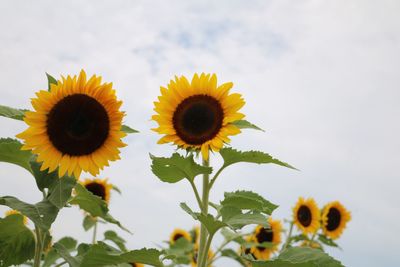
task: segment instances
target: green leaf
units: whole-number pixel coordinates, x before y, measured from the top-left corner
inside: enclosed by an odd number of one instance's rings
[[[0,219],[0,266],[5,266],[18,265],[23,263],[33,258],[35,250],[35,239],[33,234],[31,230],[24,225],[23,220],[23,216],[18,214],[13,214],[15,215],[10,215],[3,219]]]
[[[19,120],[23,121],[24,115],[25,111],[26,112],[30,110],[22,109],[17,109],[1,105],[0,106],[0,116],[1,116],[17,120]]]
[[[0,205],[4,205],[16,210],[17,210],[34,222],[34,224],[44,230],[49,230],[52,224],[55,220],[58,214],[59,209],[55,206],[48,200],[44,200],[34,205],[26,203],[14,197],[10,196],[0,197]]]
[[[318,236],[318,240],[322,243],[328,246],[335,247],[339,247],[338,244],[331,239],[325,236],[326,235],[319,234]]]
[[[22,145],[18,140],[9,138],[0,138],[0,161],[15,164],[26,169],[27,170],[32,173],[32,171],[29,163],[31,158],[33,154],[29,151],[23,150],[21,150]]]
[[[231,242],[233,241],[241,245],[242,244],[243,244],[246,242],[240,233],[238,233],[228,229],[229,228],[223,228],[222,230],[221,228],[221,233],[224,237],[225,238],[225,242]]]
[[[103,218],[105,220],[110,223],[118,225],[122,229],[130,233],[129,230],[122,226],[119,221],[115,220],[108,212],[109,211],[106,202],[101,199],[100,197],[96,196],[85,188],[85,187],[78,183],[75,186],[75,191],[76,195],[68,202],[73,205],[78,205],[82,209],[88,212],[91,216]]]
[[[193,181],[196,176],[202,174],[211,174],[213,168],[203,166],[196,163],[193,158],[193,154],[187,157],[182,156],[175,152],[170,158],[158,157],[151,155],[150,156],[152,160],[152,165],[151,167],[153,172],[161,181],[170,183],[174,183],[178,182],[186,177],[189,181]]]
[[[293,247],[287,249],[280,254],[276,259],[269,261],[252,261],[252,266],[257,267],[322,267],[344,267],[341,263],[319,249],[315,249],[303,247]]]
[[[53,205],[60,209],[64,207],[71,196],[72,190],[75,187],[76,183],[76,179],[72,177],[66,176],[64,176],[60,178],[57,178],[51,186],[50,185],[48,199]]]
[[[160,261],[161,252],[155,249],[148,249],[134,250],[129,252],[121,253],[117,253],[114,251],[110,251],[104,243],[100,242],[97,244],[91,246],[84,256],[80,266],[83,267],[93,267],[110,266],[124,263],[128,263],[132,262],[145,264],[158,267],[163,267],[163,265]]]
[[[236,150],[232,148],[227,147],[220,149],[220,153],[224,160],[223,168],[233,164],[240,162],[244,162],[262,164],[266,164],[270,163],[278,165],[297,170],[297,169],[287,163],[286,163],[274,158],[270,155],[266,153],[258,151],[248,151],[244,152]]]
[[[222,207],[234,207],[238,208],[242,210],[248,210],[255,211],[263,213],[270,215],[278,206],[272,203],[265,199],[261,196],[253,192],[249,191],[237,191],[232,193],[224,192],[225,198],[221,203]]]
[[[75,250],[77,245],[77,240],[71,237],[64,237],[55,243],[60,244],[59,249],[63,250],[65,254],[66,253],[69,253]],[[61,256],[60,255],[55,248],[51,248],[51,249],[47,254],[45,257],[44,262],[42,267],[49,267],[53,265]]]
[[[266,131],[257,126],[253,124],[246,120],[238,120],[231,123],[241,129],[252,129],[259,130],[264,132]]]
[[[190,215],[196,220],[200,221],[206,227],[208,232],[210,235],[214,235],[218,230],[226,226],[227,226],[227,224],[223,222],[217,220],[210,214],[206,215],[199,213],[193,212],[190,208],[186,203],[180,203],[180,207]]]
[[[87,231],[91,229],[96,223],[97,221],[98,220],[90,215],[86,215],[83,221],[83,227],[85,231]]]
[[[57,81],[54,77],[47,73],[46,74],[48,82],[48,91],[52,90],[51,89],[51,84],[53,84],[57,85],[58,82]]]
[[[191,260],[190,254],[191,254],[194,248],[194,245],[186,239],[184,238],[179,238],[177,241],[170,245],[170,247],[164,251],[165,257],[164,255],[163,259],[169,259],[173,260],[175,264],[179,265],[180,264],[190,264]]]
[[[32,173],[36,181],[37,186],[42,193],[45,188],[49,188],[59,179],[58,176],[58,172],[56,171],[50,173],[49,174],[47,170],[43,171],[40,171],[41,166],[42,164],[36,161],[37,157],[36,156],[32,156],[29,162]]]
[[[104,233],[104,239],[107,240],[111,241],[116,244],[121,251],[127,251],[126,246],[125,248],[125,243],[126,241],[122,238],[116,233],[116,232],[109,230]]]
[[[223,249],[221,252],[221,256],[223,257],[227,257],[232,259],[236,261],[242,266],[248,266],[245,261],[244,261],[240,255],[232,249]]]
[[[53,247],[57,252],[70,266],[71,267],[78,267],[82,266],[80,262],[79,258],[71,256],[70,252],[72,251],[66,247],[65,244],[63,244],[58,242],[54,244]]]
[[[130,127],[126,125],[122,125],[121,127],[121,131],[122,131],[128,134],[134,133],[138,133],[139,131],[136,130],[131,128],[132,127]]]
[[[248,225],[252,224],[263,225],[264,227],[268,227],[269,226],[268,221],[266,216],[259,213],[252,213],[254,212],[246,213],[242,213],[241,209],[235,207],[229,206],[221,208],[222,221],[232,229],[235,230],[240,229],[245,226]]]

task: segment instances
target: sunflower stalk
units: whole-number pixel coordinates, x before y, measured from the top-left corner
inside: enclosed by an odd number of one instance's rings
[[[285,250],[291,241],[291,238],[293,230],[294,222],[292,221],[291,220],[290,225],[289,231],[286,242],[285,243],[282,247],[281,252]]]
[[[97,218],[94,220],[96,220],[94,224],[93,231],[92,244],[96,244],[97,241],[96,240],[97,231],[98,223]]]
[[[41,232],[38,226],[35,225],[35,235],[36,239],[35,250],[33,267],[40,267],[42,251],[43,250],[43,246]]]
[[[208,255],[208,251],[206,250],[208,241],[207,238],[208,232],[204,224],[202,222],[201,226],[200,237],[200,244],[198,258],[199,259],[198,264],[199,267],[205,267],[207,263],[207,258],[206,256],[203,262],[204,255]],[[206,217],[208,213],[209,191],[209,174],[203,174],[203,183],[202,202],[201,211]],[[202,166],[209,167],[210,161],[203,158]]]

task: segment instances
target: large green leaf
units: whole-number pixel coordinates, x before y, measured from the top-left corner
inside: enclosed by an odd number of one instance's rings
[[[135,250],[127,252],[121,253],[117,253],[114,251],[110,251],[105,244],[100,242],[98,244],[91,246],[84,256],[80,266],[83,267],[93,267],[110,266],[114,266],[118,264],[134,262],[137,263],[141,263],[149,265],[158,267],[162,267],[163,265],[160,260],[161,252],[155,249],[147,249]]]
[[[18,214],[14,214],[0,220],[0,266],[5,266],[18,265],[23,263],[33,258],[35,250],[35,239],[33,234],[31,230],[24,225],[23,220],[23,216]]]
[[[221,207],[234,207],[238,208],[242,210],[248,210],[260,212],[270,215],[278,206],[272,203],[265,199],[261,196],[253,192],[249,191],[238,191],[230,193],[225,192],[225,197],[223,201],[221,201]]]
[[[121,130],[122,131],[128,134],[135,133],[136,133],[140,132],[126,125],[122,125]]]
[[[29,110],[23,109],[17,109],[1,105],[0,106],[0,116],[1,116],[17,120],[21,120],[22,121],[24,117],[24,113]]]
[[[232,229],[235,230],[240,229],[245,226],[248,225],[252,224],[263,225],[264,227],[268,227],[269,226],[268,221],[268,217],[260,213],[255,212],[251,212],[243,213],[241,209],[234,207],[230,206],[226,206],[226,207],[221,208],[222,222],[223,222]]]
[[[202,174],[209,174],[212,172],[212,168],[203,166],[196,163],[193,158],[193,154],[187,157],[182,156],[175,152],[170,158],[150,156],[152,160],[152,165],[151,167],[153,172],[161,181],[171,183],[175,183],[185,178],[191,181],[193,181],[196,176]]]
[[[77,240],[71,237],[63,237],[63,238],[56,242],[55,244],[60,244],[60,246],[56,245],[57,248],[57,246],[65,252],[63,253],[70,252],[71,252],[75,250],[77,245]],[[49,267],[53,265],[61,256],[60,255],[54,247],[50,249],[50,250],[46,255],[44,259],[44,262],[42,267]]]
[[[0,197],[0,205],[4,205],[16,210],[17,210],[27,217],[33,221],[35,225],[45,230],[49,230],[52,224],[55,220],[58,214],[59,209],[55,206],[47,199],[40,202],[34,205],[26,203],[14,197],[10,196]]]
[[[224,167],[240,162],[244,162],[262,164],[266,164],[270,163],[275,164],[289,168],[297,169],[287,163],[281,161],[277,159],[266,153],[258,151],[248,151],[244,152],[236,150],[232,148],[227,147],[220,149],[220,153],[224,160]]]
[[[2,162],[6,162],[18,165],[19,166],[24,168],[30,172],[32,172],[31,168],[29,163],[32,156],[32,153],[29,151],[25,151],[21,150],[22,145],[18,140],[9,138],[0,138],[0,161]]]
[[[82,209],[88,212],[92,217],[98,217],[102,218],[108,222],[118,225],[122,229],[128,232],[130,231],[121,225],[120,222],[113,218],[108,212],[109,210],[105,201],[103,201],[100,197],[96,196],[85,188],[85,187],[78,183],[75,186],[75,195],[69,202],[70,204],[77,205]]]
[[[344,267],[341,263],[319,249],[315,249],[303,247],[293,247],[287,249],[280,254],[276,259],[269,261],[252,261],[252,266],[255,267],[323,267]]]
[[[88,214],[88,215],[85,216],[83,222],[83,227],[85,231],[88,231],[89,230],[96,224],[97,220],[96,218]]]
[[[57,252],[70,266],[71,267],[78,267],[82,266],[78,257],[73,257],[71,254],[71,249],[68,248],[65,244],[57,242],[57,243],[54,244],[53,247]]]
[[[264,130],[257,126],[253,124],[246,120],[238,120],[231,123],[241,129],[252,129],[259,130],[265,132]]]

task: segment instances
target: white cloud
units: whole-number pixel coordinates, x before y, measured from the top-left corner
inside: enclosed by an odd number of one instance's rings
[[[44,71],[54,75],[76,73],[82,68],[104,76],[104,80],[113,82],[128,114],[126,122],[142,132],[127,138],[129,145],[123,152],[123,160],[112,165],[103,173],[123,189],[123,196],[113,196],[111,212],[135,232],[133,236],[125,235],[132,247],[151,246],[166,239],[174,227],[190,227],[193,221],[178,208],[178,202],[186,201],[195,206],[188,184],[169,185],[161,183],[150,173],[148,153],[168,155],[172,147],[155,145],[158,136],[148,130],[156,125],[148,120],[152,113],[152,103],[158,95],[158,87],[165,84],[176,74],[191,74],[195,71],[217,72],[221,81],[234,80],[236,91],[243,93],[247,103],[244,109],[249,119],[267,129],[266,133],[248,131],[234,139],[233,145],[243,149],[261,149],[293,164],[303,171],[295,172],[271,166],[257,166],[245,165],[233,167],[216,184],[213,200],[221,199],[223,192],[240,188],[252,189],[279,204],[278,217],[288,216],[291,208],[299,195],[314,196],[320,204],[339,198],[353,213],[353,220],[339,242],[345,251],[330,251],[348,266],[398,266],[394,229],[398,218],[398,176],[394,168],[400,163],[400,127],[397,121],[400,115],[399,98],[400,36],[399,1],[224,1],[215,2],[161,1],[69,1],[53,3],[49,1],[1,3],[0,16],[0,73],[0,98],[3,104],[19,107],[29,107],[29,100],[37,89],[46,87]],[[26,172],[1,163],[1,177],[7,181],[0,189],[0,195],[13,194],[27,201],[39,200],[40,194],[33,193],[35,185]],[[54,227],[56,237],[64,235],[82,236],[79,227],[81,220],[75,221],[80,212],[69,208],[62,213],[60,220]],[[25,127],[20,123],[1,119],[0,136],[13,136]],[[84,234],[88,242],[91,235]]]

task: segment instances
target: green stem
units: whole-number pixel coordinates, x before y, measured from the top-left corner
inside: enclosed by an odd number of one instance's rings
[[[42,240],[40,228],[35,225],[36,242],[35,247],[35,251],[34,262],[33,267],[40,267],[42,251]]]
[[[290,227],[286,242],[285,243],[281,250],[281,252],[285,250],[291,241],[292,232],[293,230],[294,222],[292,221],[290,225]]]
[[[64,261],[60,263],[56,265],[55,266],[55,267],[59,267],[67,263],[68,262]]]
[[[96,244],[96,239],[97,229],[98,221],[97,223],[97,219],[96,217],[96,221],[94,225],[93,236],[92,240],[92,244]]]
[[[199,267],[203,267],[205,266],[202,260],[204,254],[207,254],[206,247],[207,236],[208,234],[207,230],[203,223],[201,224],[200,239],[200,245],[198,255],[198,265]],[[203,177],[203,185],[202,200],[202,204],[201,211],[203,215],[207,216],[208,214],[209,191],[209,174],[204,174]],[[203,159],[203,163],[202,165],[206,167],[209,167],[209,161]]]
[[[201,201],[199,193],[193,181],[190,181],[190,183],[195,194],[196,198],[198,204],[200,209],[202,210],[202,201]]]
[[[226,166],[224,164],[217,172],[211,180],[209,186],[209,190],[211,190],[211,189],[214,184],[216,180],[219,176],[221,172],[225,169]]]
[[[213,235],[210,235],[207,240],[205,247],[205,252],[202,257],[200,263],[201,261],[202,266],[200,264],[199,267],[205,267],[208,266],[208,262],[207,264],[208,258],[208,252],[210,248],[213,237]]]

